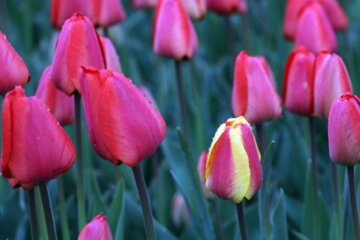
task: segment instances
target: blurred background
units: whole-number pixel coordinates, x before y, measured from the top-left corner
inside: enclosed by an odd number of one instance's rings
[[[123,73],[137,85],[145,85],[151,91],[167,124],[167,137],[153,156],[142,162],[156,224],[158,239],[216,239],[215,221],[210,202],[206,208],[197,204],[194,192],[200,192],[192,182],[186,156],[183,151],[176,130],[181,121],[176,88],[174,60],[155,56],[152,47],[152,32],[153,10],[136,10],[132,8],[129,0],[122,0],[127,15],[125,21],[109,28],[109,36],[115,46],[120,57]],[[268,175],[263,184],[265,190],[246,203],[245,210],[249,239],[260,239],[262,235],[269,239],[312,239],[312,203],[309,199],[311,185],[309,179],[309,167],[310,151],[307,119],[284,111],[283,117],[278,120],[265,123],[265,141],[267,148],[263,164]],[[218,126],[232,116],[231,97],[235,56],[231,54],[225,17],[208,11],[205,18],[194,23],[199,40],[199,49],[193,60],[183,62],[182,69],[190,131],[189,152],[195,163],[203,150],[208,150],[213,136]],[[138,195],[130,167],[122,165],[117,168],[97,156],[90,145],[84,120],[83,126],[87,222],[103,211],[108,218],[114,239],[145,239],[145,232]],[[58,34],[50,25],[50,0],[0,0],[0,29],[27,65],[32,78],[25,88],[27,97],[35,93],[42,71],[51,63]],[[282,27],[286,0],[248,0],[248,13],[242,16],[237,14],[228,16],[234,35],[236,53],[246,49],[249,55],[265,55],[276,77],[278,94],[282,95],[283,70],[288,56],[294,45],[283,38]],[[335,204],[331,185],[332,181],[327,139],[327,121],[316,118],[316,140],[320,191],[321,239],[343,239],[337,227],[339,220],[335,218]],[[4,178],[0,178],[0,239],[30,239],[30,227],[26,194],[23,189],[13,190]],[[360,55],[359,41],[360,31],[360,0],[341,2],[351,22],[347,31],[337,34],[339,48],[338,53],[343,59],[348,69],[355,95],[359,93]],[[65,199],[71,239],[77,239],[76,181],[75,166],[63,176]],[[234,203],[216,198],[222,224],[226,239],[240,239]],[[171,202],[175,193],[183,193],[190,211],[189,221],[177,227],[171,217]],[[347,209],[344,220],[339,221],[347,228],[345,239],[353,239],[350,209],[344,200],[345,167],[338,167],[342,210]],[[59,239],[62,239],[57,186],[55,180],[48,183]],[[265,202],[269,215],[259,219],[259,202]],[[359,200],[360,170],[357,166],[356,183]],[[74,127],[70,126],[65,129],[74,140]],[[103,29],[98,29],[99,34],[103,35]]]

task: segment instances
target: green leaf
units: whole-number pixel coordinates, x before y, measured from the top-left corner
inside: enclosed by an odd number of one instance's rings
[[[272,230],[270,240],[275,240],[279,239],[286,240],[288,239],[288,234],[287,221],[285,205],[285,195],[282,189],[281,188],[279,197],[277,202],[275,206],[272,218]]]
[[[96,215],[101,212],[105,212],[105,206],[102,200],[101,195],[100,188],[97,179],[94,174],[93,171],[93,169],[89,169],[88,172],[88,173],[90,180],[90,192],[93,194],[87,194],[87,197],[91,199],[94,202],[92,207],[89,206],[92,212],[91,216]],[[90,211],[88,211],[88,217]]]
[[[124,190],[125,192],[124,182],[120,180],[117,187],[111,206],[107,212],[107,217],[110,228],[114,236],[118,227],[118,223],[122,223],[124,221],[120,221],[124,211],[123,212],[124,204]]]

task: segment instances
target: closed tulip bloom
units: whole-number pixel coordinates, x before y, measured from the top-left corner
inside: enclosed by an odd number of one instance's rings
[[[2,176],[8,179],[13,188],[21,186],[25,189],[30,189],[39,184],[39,181],[49,181],[68,171],[72,166],[75,160],[75,152],[73,144],[66,133],[44,104],[37,97],[31,97],[27,98],[22,88],[17,86],[14,90],[6,94],[3,106],[2,117],[2,141],[1,170]]]
[[[206,6],[208,10],[213,11],[220,14],[229,14],[237,12],[239,13],[243,13],[247,12],[247,5],[246,0],[206,0]]]
[[[88,10],[87,11],[88,5],[86,1],[80,0],[51,0],[51,22],[54,28],[61,29],[61,28],[66,20],[71,17],[74,13],[79,12],[83,14],[87,14]]]
[[[206,170],[206,164],[208,156],[208,152],[207,151],[203,151],[200,156],[197,165],[197,169],[204,193],[207,198],[211,198],[212,197],[212,193],[207,189],[206,184],[205,174]]]
[[[318,0],[322,5],[326,12],[328,17],[330,20],[332,25],[335,30],[340,31],[344,30],[348,27],[349,21],[346,15],[346,14],[339,3],[335,0]]]
[[[104,52],[107,67],[105,68],[107,69],[121,73],[122,71],[119,57],[114,46],[109,38],[105,37],[101,37],[101,41]]]
[[[16,85],[20,85],[24,87],[30,80],[29,72],[25,64],[22,59],[13,48],[7,40],[6,36],[0,32],[0,64],[2,67],[0,73],[0,94],[3,95],[7,92],[13,89]]]
[[[93,23],[102,27],[106,27],[123,21],[124,20],[126,15],[120,0],[90,0],[90,4],[88,4],[89,9],[88,13]]]
[[[52,114],[54,115],[58,122],[62,125],[72,124],[74,121],[74,96],[68,96],[63,92],[57,89],[55,85],[49,77],[51,69],[51,65],[44,70],[44,71],[41,77],[35,96],[39,98],[49,109]]]
[[[157,3],[157,0],[133,0],[131,1],[133,8],[155,8]]]
[[[58,88],[68,95],[73,94],[75,90],[81,94],[80,85],[78,75],[80,71],[80,67],[90,65],[102,69],[106,67],[106,64],[100,39],[94,27],[88,18],[79,13],[75,13],[71,18],[66,21],[61,31],[53,59],[50,77]]]
[[[297,114],[311,116],[314,114],[314,83],[313,72],[315,60],[315,55],[307,51],[304,47],[300,46],[293,51],[288,58],[285,69],[284,75],[283,98],[286,109],[290,112]]]
[[[316,54],[323,50],[327,51],[332,52],[336,51],[337,47],[337,42],[334,30],[329,19],[326,14],[323,8],[318,2],[312,2],[307,4],[300,13],[296,28],[295,41],[295,46],[304,46],[310,51]]]
[[[190,19],[182,5],[180,0],[159,0],[156,8],[153,31],[153,46],[155,53],[159,55],[176,59],[176,60],[189,59],[195,54],[198,48],[198,41],[196,33]]]
[[[348,166],[352,166],[360,163],[360,148],[359,150],[360,142],[360,99],[350,93],[346,93],[334,101],[331,108],[328,121],[328,131],[329,143],[330,157],[335,163]]]
[[[308,3],[312,1],[313,0],[287,0],[285,11],[285,14],[283,26],[283,33],[285,37],[289,40],[293,40],[295,37],[295,33],[299,14],[304,6]]]
[[[111,240],[113,239],[108,222],[104,214],[99,214],[99,215],[95,217],[92,221],[85,226],[81,232],[78,238],[78,240]]]
[[[181,0],[182,3],[185,9],[189,15],[192,19],[196,20],[200,19],[204,17],[206,12],[206,7],[205,0]]]
[[[236,203],[240,203],[244,197],[249,199],[257,192],[261,185],[262,179],[262,173],[260,161],[260,153],[258,149],[249,123],[242,117],[229,120],[220,126],[216,132],[209,150],[206,168],[206,185],[211,192],[224,199],[230,200]]]
[[[325,52],[321,52],[316,58],[314,74],[315,78],[314,83],[314,106],[316,115],[323,118],[327,119],[330,109],[331,105],[334,100],[338,98],[342,95],[347,92],[352,92],[351,82],[345,65],[342,59],[338,55]]]
[[[190,218],[189,210],[188,210],[186,202],[183,195],[182,195],[178,193],[174,195],[172,202],[172,218],[174,223],[176,227],[187,226],[185,225],[189,222]]]
[[[159,108],[157,104],[156,103],[155,99],[147,87],[143,85],[141,85],[140,84],[139,89],[149,101],[150,101],[154,108],[155,107],[159,112]]]
[[[279,118],[282,114],[281,101],[274,88],[275,83],[270,69],[267,64],[264,63],[264,58],[247,56],[246,51],[242,51],[237,57],[235,67],[233,90],[232,95],[232,109],[235,116],[238,117],[243,115],[251,124],[267,120],[271,120]]]
[[[132,84],[131,80],[127,78],[122,74],[106,70],[99,70],[91,67],[83,68],[81,79],[81,85],[83,92],[83,99],[85,115],[90,139],[93,147],[97,154],[117,165],[123,163],[132,167],[136,166],[144,159],[151,155],[165,138],[166,130],[166,126],[163,118],[136,86]]]

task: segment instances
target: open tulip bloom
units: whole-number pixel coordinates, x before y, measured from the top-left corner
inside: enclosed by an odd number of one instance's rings
[[[246,239],[246,228],[245,228],[242,203],[243,198],[250,199],[260,188],[262,181],[261,157],[254,137],[250,125],[242,115],[240,117],[232,119],[228,119],[227,122],[221,125],[216,132],[209,150],[205,173],[206,185],[211,192],[224,199],[231,200],[237,204],[238,214],[240,227],[243,239]]]

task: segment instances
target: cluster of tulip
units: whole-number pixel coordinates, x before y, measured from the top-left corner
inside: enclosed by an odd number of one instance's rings
[[[47,223],[48,239],[57,239],[46,183],[68,171],[77,160],[77,192],[79,239],[113,239],[105,216],[101,213],[86,225],[83,174],[81,131],[81,96],[89,137],[93,148],[98,155],[116,165],[124,164],[132,168],[142,206],[147,238],[156,239],[152,213],[140,162],[153,154],[166,136],[166,124],[148,90],[136,87],[131,80],[123,75],[118,55],[110,39],[105,36],[100,37],[95,26],[103,27],[106,36],[108,26],[125,20],[124,10],[119,0],[51,0],[51,22],[54,28],[61,29],[51,66],[43,71],[35,96],[26,97],[23,88],[30,80],[29,72],[24,62],[11,46],[4,35],[0,32],[0,64],[8,66],[0,73],[0,93],[5,95],[2,111],[2,138],[1,175],[6,178],[13,188],[21,187],[28,191],[32,239],[39,239],[33,187],[39,186]],[[353,95],[349,76],[343,60],[334,52],[337,48],[335,30],[345,30],[348,25],[347,16],[335,0],[288,0],[285,13],[284,34],[287,39],[294,40],[296,47],[287,60],[283,88],[283,101],[287,111],[309,117],[312,148],[312,175],[315,203],[317,196],[317,169],[316,165],[314,117],[328,119],[329,148],[332,162],[348,166],[349,189],[353,212],[353,221],[356,237],[360,240],[360,228],[356,202],[353,166],[359,163],[360,99]],[[245,50],[240,52],[235,61],[231,108],[235,117],[220,125],[214,136],[208,152],[204,151],[199,158],[197,168],[204,195],[211,200],[214,195],[236,203],[242,239],[247,239],[246,227],[242,199],[250,200],[261,187],[263,175],[261,158],[265,148],[263,122],[280,118],[283,112],[280,97],[276,90],[275,78],[270,66],[264,56],[249,56]],[[245,13],[248,7],[244,0],[132,0],[133,8],[149,8],[156,7],[153,28],[153,50],[158,55],[174,59],[177,76],[177,85],[182,125],[187,140],[189,140],[188,122],[181,72],[181,62],[194,56],[198,49],[198,38],[190,17],[196,20],[204,17],[206,9],[220,14]],[[186,201],[182,195],[178,194],[173,199],[173,211],[175,226],[181,226],[190,215]],[[76,132],[76,150],[70,138],[61,126],[75,123]],[[219,239],[224,239],[220,223],[218,224]],[[256,141],[250,123],[256,126]]]

